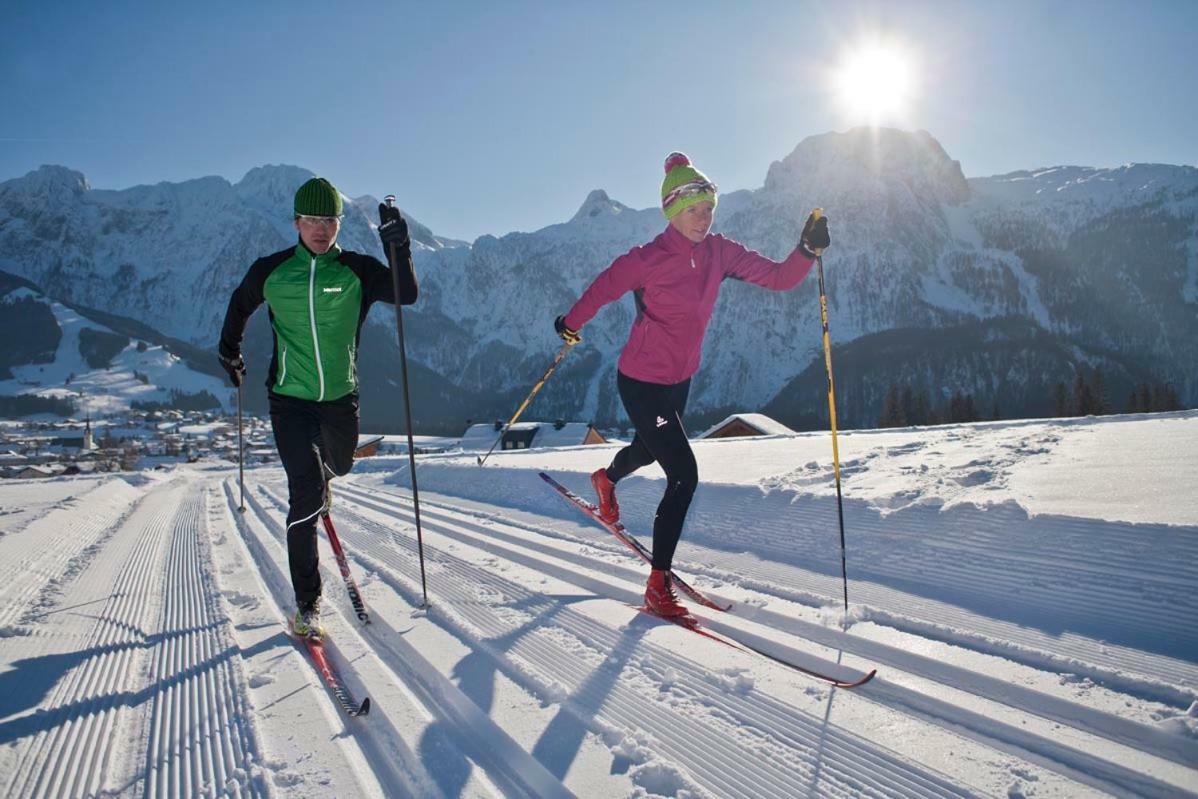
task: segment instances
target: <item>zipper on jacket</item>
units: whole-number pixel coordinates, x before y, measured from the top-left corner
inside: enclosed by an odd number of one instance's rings
[[[315,316],[315,283],[317,259],[312,257],[310,263],[309,301],[310,323],[315,361],[319,384],[319,395],[316,401],[323,401],[325,390],[325,383],[318,340]]]
[[[354,357],[353,344],[347,344],[348,365],[347,368],[347,379],[352,386],[356,387],[356,365]]]
[[[284,346],[281,356],[281,372],[276,384],[278,386],[282,386],[286,376],[286,366],[287,348]]]

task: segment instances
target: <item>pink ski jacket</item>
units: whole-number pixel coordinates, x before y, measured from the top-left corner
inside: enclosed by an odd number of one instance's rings
[[[805,278],[814,262],[797,247],[781,264],[720,235],[709,235],[696,245],[671,226],[645,246],[636,247],[618,258],[594,280],[566,315],[563,323],[572,330],[579,330],[603,307],[633,290],[638,313],[618,363],[620,372],[636,380],[665,385],[677,384],[691,377],[700,365],[703,340],[723,279],[736,278],[777,291],[791,290]]]

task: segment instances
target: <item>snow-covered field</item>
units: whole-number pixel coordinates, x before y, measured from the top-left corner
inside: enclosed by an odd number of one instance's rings
[[[848,796],[1198,797],[1198,411],[1148,417],[1002,423],[846,434],[841,439],[851,613],[842,626],[840,560],[829,438],[819,434],[696,443],[702,480],[675,566],[697,586],[735,605],[730,613],[697,612],[713,629],[761,643],[781,655],[879,673],[858,690],[833,689],[761,657],[742,654],[636,611],[646,570],[606,532],[580,515],[536,477],[545,468],[579,493],[614,446],[494,454],[482,469],[471,455],[423,455],[418,470],[429,609],[423,610],[406,458],[371,458],[338,484],[333,516],[375,621],[361,628],[324,543],[326,617],[332,654],[354,695],[373,699],[369,717],[347,719],[283,624],[292,607],[282,530],[287,488],[279,468],[247,470],[242,515],[235,468],[201,463],[166,472],[0,483],[0,794],[14,797],[108,795],[742,797]],[[647,543],[662,474],[650,467],[619,486],[625,524]]]

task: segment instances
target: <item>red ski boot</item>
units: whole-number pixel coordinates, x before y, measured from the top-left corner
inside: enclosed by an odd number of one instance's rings
[[[670,572],[665,570],[652,569],[648,581],[644,599],[646,608],[659,616],[668,617],[684,616],[688,614],[687,609],[679,603],[672,587]]]
[[[615,485],[608,477],[605,469],[601,468],[591,475],[591,481],[599,499],[599,517],[608,524],[615,524],[619,519],[619,508],[615,493]]]

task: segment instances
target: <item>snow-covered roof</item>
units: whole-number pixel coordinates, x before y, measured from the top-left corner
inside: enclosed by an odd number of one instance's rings
[[[59,473],[62,469],[56,469],[52,466],[30,465],[15,470],[18,475],[33,475],[45,477],[52,477]]]
[[[422,435],[413,435],[413,441],[417,452],[428,452],[443,451],[458,446],[459,438],[453,437]],[[382,440],[381,449],[392,452],[407,452],[408,438],[406,434],[375,434],[361,433],[357,442],[359,447],[368,442],[377,438]],[[490,441],[486,446],[490,447]]]
[[[591,427],[587,422],[567,422],[558,429],[554,423],[544,422],[518,422],[509,427],[506,435],[531,432],[533,436],[529,446],[550,447],[577,446],[583,444]],[[495,442],[500,431],[495,429],[495,424],[476,424],[468,428],[461,439],[460,447],[464,450],[488,451]]]
[[[795,435],[794,431],[777,421],[763,414],[757,413],[739,413],[731,415],[702,433],[698,438],[708,438],[732,422],[738,420],[758,431],[760,435]]]
[[[198,424],[192,424],[180,426],[178,432],[186,435],[210,437],[226,428],[226,424],[221,421]]]

